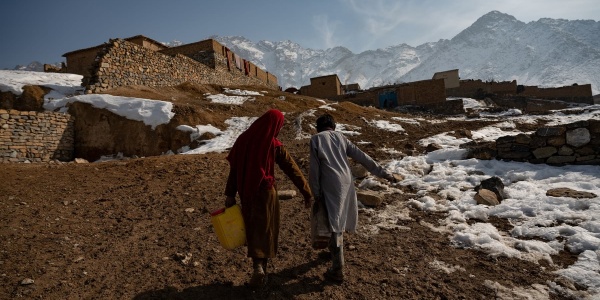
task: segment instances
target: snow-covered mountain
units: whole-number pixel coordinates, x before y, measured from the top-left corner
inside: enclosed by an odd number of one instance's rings
[[[389,83],[406,82],[431,78],[435,72],[459,68],[461,78],[503,81],[516,79],[519,84],[548,86],[558,86],[591,83],[594,94],[600,93],[600,22],[591,20],[542,19],[528,23],[521,22],[512,16],[493,10],[451,39],[427,43],[414,47],[404,44],[355,54],[345,47],[339,47],[323,50],[307,49],[291,41],[272,42],[268,41],[253,42],[243,37],[213,37],[237,53],[278,77],[279,83],[283,88],[307,85],[312,77],[337,73],[342,83],[359,83],[363,89]]]
[[[13,68],[13,70],[28,71],[36,71],[40,72],[44,70],[43,68],[43,64],[37,61],[33,61],[27,65],[18,65]],[[60,66],[60,63],[58,63],[58,66]]]

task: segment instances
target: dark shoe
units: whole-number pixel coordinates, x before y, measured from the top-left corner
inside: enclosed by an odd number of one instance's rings
[[[266,283],[266,275],[262,269],[263,268],[259,269],[260,270],[255,269],[249,283],[250,288],[251,287],[261,287],[265,285]]]
[[[344,280],[344,274],[343,270],[339,269],[340,270],[334,270],[330,268],[324,273],[324,275],[325,279],[331,281],[339,283],[342,283]]]

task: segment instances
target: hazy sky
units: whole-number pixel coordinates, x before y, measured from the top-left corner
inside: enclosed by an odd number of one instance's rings
[[[63,53],[98,45],[112,38],[123,38],[141,34],[161,42],[179,41],[186,43],[200,41],[212,35],[227,36],[239,35],[254,41],[267,40],[272,41],[291,40],[306,48],[324,49],[336,46],[345,46],[355,53],[405,43],[414,46],[443,39],[450,39],[485,14],[493,10],[509,14],[524,22],[536,21],[541,18],[584,19],[600,20],[600,0],[594,0],[414,0],[293,0],[264,0],[242,1],[225,0],[207,1],[177,0],[106,0],[100,1],[70,0],[4,0],[0,6],[0,69],[13,68],[18,64],[27,64],[35,60],[45,63],[64,62]]]

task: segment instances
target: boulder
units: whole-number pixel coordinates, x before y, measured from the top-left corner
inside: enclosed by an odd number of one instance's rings
[[[479,185],[475,187],[475,191],[478,191],[482,189],[486,189],[493,192],[497,197],[497,200],[500,202],[508,197],[504,190],[504,185],[502,181],[499,177],[495,176],[490,178],[489,178],[482,181]]]
[[[357,191],[357,197],[358,201],[359,201],[366,206],[376,207],[381,205],[383,202],[383,194],[377,192],[365,190],[361,190]]]
[[[478,204],[481,204],[490,206],[494,206],[499,204],[500,203],[495,193],[489,190],[485,189],[480,189],[474,197],[474,198]]]

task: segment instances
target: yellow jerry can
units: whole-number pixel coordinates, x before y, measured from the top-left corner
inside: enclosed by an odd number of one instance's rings
[[[236,204],[228,208],[222,208],[211,213],[211,221],[215,232],[221,245],[227,249],[234,249],[245,244],[246,240],[245,227],[241,211],[240,206]]]

